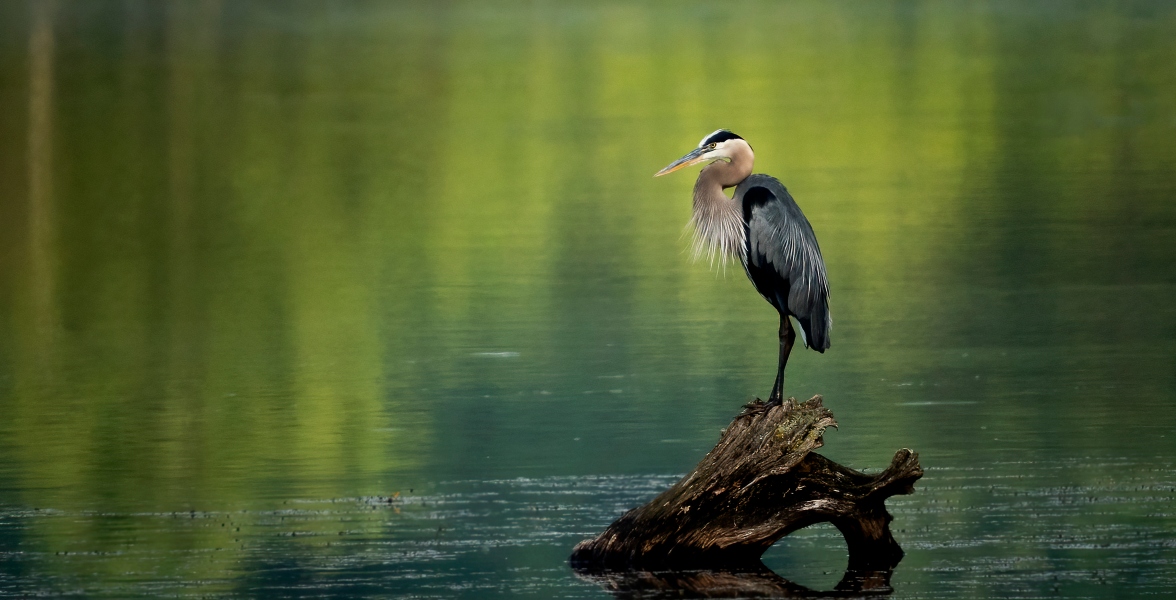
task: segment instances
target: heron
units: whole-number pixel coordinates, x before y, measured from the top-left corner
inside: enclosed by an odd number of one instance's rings
[[[720,129],[702,139],[696,148],[656,173],[655,178],[695,164],[711,161],[700,172],[693,189],[692,223],[695,233],[695,255],[705,251],[722,259],[738,257],[755,289],[778,311],[780,319],[778,371],[768,404],[782,403],[784,371],[797,335],[791,319],[796,319],[804,346],[822,353],[830,347],[831,319],[826,269],[814,231],[798,205],[783,184],[775,177],[753,173],[754,153],[749,143],[740,136],[726,129]],[[733,188],[735,193],[729,198],[723,190]]]

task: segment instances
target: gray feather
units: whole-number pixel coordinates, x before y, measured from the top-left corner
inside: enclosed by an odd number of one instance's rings
[[[810,224],[784,186],[773,177],[757,174],[749,177],[736,188],[734,199],[743,207],[746,231],[745,267],[749,277],[760,293],[782,313],[793,315],[805,330],[802,338],[811,348],[822,351],[829,347],[832,322],[828,304],[829,290],[825,267],[815,235]]]

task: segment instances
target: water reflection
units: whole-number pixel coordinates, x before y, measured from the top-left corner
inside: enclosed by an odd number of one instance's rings
[[[0,4],[0,173],[0,530],[0,584],[6,592],[124,597],[187,592],[170,581],[210,581],[207,593],[311,588],[343,563],[380,573],[376,541],[318,561],[318,537],[266,535],[255,544],[235,543],[225,516],[281,511],[291,500],[385,496],[447,481],[680,472],[692,465],[743,401],[767,392],[775,359],[774,317],[734,271],[722,275],[685,257],[689,181],[654,183],[648,175],[699,133],[727,126],[753,140],[762,171],[778,175],[796,195],[820,236],[830,275],[835,326],[831,352],[793,357],[789,394],[825,394],[849,434],[830,443],[831,459],[868,468],[880,448],[915,447],[929,466],[928,497],[904,500],[909,556],[894,577],[897,589],[981,597],[1052,591],[1103,580],[1137,593],[1171,591],[1171,470],[1176,389],[1176,273],[1170,261],[1175,224],[1174,7],[1161,1],[1071,7],[1049,3],[747,3],[736,13],[708,3],[300,4],[204,0],[197,2],[33,2]],[[564,570],[571,535],[530,538],[506,559],[463,553],[401,588],[373,579],[338,594],[403,588],[426,596],[463,577],[484,583],[520,567],[544,594],[601,594]],[[490,503],[462,540],[485,540],[503,521]],[[643,500],[634,492],[581,526],[585,535]],[[178,521],[152,515],[191,513],[216,517]]]
[[[775,572],[615,574],[581,580],[566,565],[567,552],[577,542],[594,534],[623,511],[647,500],[676,480],[673,476],[587,476],[441,482],[387,496],[322,498],[292,497],[273,508],[217,511],[136,512],[69,511],[39,507],[6,511],[0,526],[7,580],[0,580],[0,591],[19,596],[39,590],[64,590],[90,597],[206,597],[210,595],[365,597],[607,597],[606,589],[628,594],[693,593],[713,583],[720,592],[727,586],[818,595],[854,594],[843,576],[844,560],[811,561],[827,542],[844,546],[836,531],[784,538],[768,561]],[[1112,461],[1121,471],[1137,475],[1096,486],[1070,487],[1066,482],[1084,479],[1104,465],[1088,460],[1049,466],[995,464],[986,469],[940,469],[921,480],[919,493],[891,503],[896,533],[909,554],[889,580],[899,597],[930,589],[934,595],[959,596],[980,588],[995,596],[1013,596],[1026,589],[1040,596],[1058,591],[1072,598],[1117,598],[1125,588],[1161,595],[1175,584],[1168,545],[1171,535],[1169,516],[1176,464],[1154,464],[1160,478],[1141,465]],[[962,489],[980,498],[965,504],[957,499]]]
[[[737,571],[697,571],[659,572],[637,571],[588,573],[577,572],[577,576],[601,586],[618,599],[651,598],[798,598],[885,596],[894,591],[889,586],[891,572],[865,574],[847,573],[835,590],[825,591],[814,590],[787,580],[766,567]]]

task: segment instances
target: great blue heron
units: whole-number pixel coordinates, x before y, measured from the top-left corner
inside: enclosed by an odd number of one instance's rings
[[[831,318],[828,303],[829,292],[825,267],[813,229],[797,204],[779,180],[768,175],[752,174],[754,155],[752,148],[744,139],[730,131],[721,129],[703,138],[698,147],[654,175],[659,176],[705,161],[713,161],[700,172],[693,191],[693,223],[696,235],[696,251],[706,250],[727,257],[738,256],[757,291],[778,310],[780,317],[780,350],[777,376],[768,403],[781,403],[785,366],[796,337],[790,316],[799,322],[803,344],[821,353],[830,347]],[[733,197],[728,198],[722,190],[735,186]]]

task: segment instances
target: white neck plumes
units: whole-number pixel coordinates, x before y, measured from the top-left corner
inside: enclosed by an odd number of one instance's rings
[[[732,258],[744,259],[745,249],[745,233],[741,206],[732,198],[727,197],[722,189],[736,186],[751,174],[754,160],[754,155],[749,145],[742,139],[733,139],[722,143],[712,154],[718,159],[702,170],[694,186],[692,224],[695,232],[694,253],[696,259],[704,254],[713,262],[717,256],[721,260]]]
[[[723,193],[721,187],[710,189],[701,185],[704,181],[700,178],[694,189],[694,199],[691,223],[695,232],[693,250],[696,259],[704,255],[713,263],[716,257],[722,260],[734,257],[743,258],[745,235],[741,211],[734,201]]]

